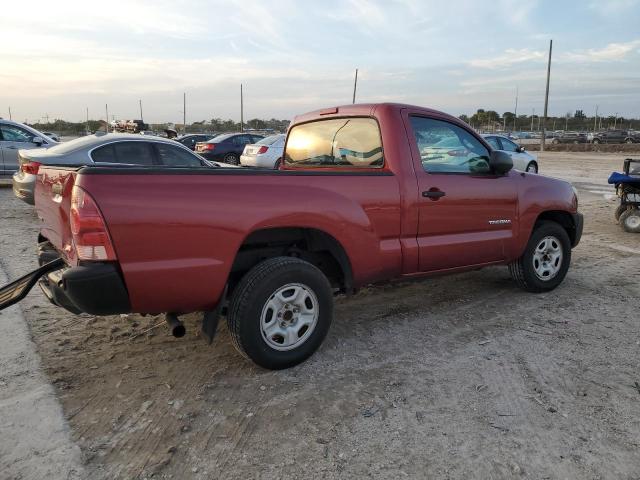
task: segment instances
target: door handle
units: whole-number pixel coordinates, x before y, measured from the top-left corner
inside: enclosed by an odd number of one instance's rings
[[[446,195],[445,192],[438,190],[429,190],[427,191],[423,191],[422,194],[423,197],[428,198],[435,200]]]

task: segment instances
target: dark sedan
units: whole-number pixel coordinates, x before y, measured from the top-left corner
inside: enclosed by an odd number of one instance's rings
[[[239,165],[241,155],[246,145],[255,143],[264,138],[263,136],[254,134],[237,133],[221,134],[206,142],[196,144],[196,152],[208,160],[227,163],[233,165]]]
[[[176,141],[182,144],[191,150],[194,151],[197,143],[206,142],[213,138],[218,134],[210,134],[199,133],[195,134],[188,134],[175,138]]]

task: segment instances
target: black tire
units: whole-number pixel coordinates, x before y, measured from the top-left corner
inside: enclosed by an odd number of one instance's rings
[[[256,266],[245,275],[234,290],[230,301],[227,320],[234,346],[242,354],[264,368],[276,370],[292,367],[304,361],[317,350],[328,333],[333,317],[333,294],[329,282],[323,273],[314,265],[294,257],[276,257],[266,260]],[[268,303],[279,289],[294,283],[304,285],[316,296],[318,312],[315,326],[307,338],[298,346],[289,350],[277,350],[269,345],[262,332],[262,314]]]
[[[282,160],[281,158],[278,158],[275,163],[274,165],[274,169],[278,170],[280,168]]]
[[[556,138],[554,138],[551,143],[555,145],[559,144],[561,142]]]
[[[600,140],[596,138],[597,139],[593,139],[592,143],[595,144],[600,144],[601,142]]]
[[[620,217],[629,207],[625,205],[619,205],[616,209],[614,215],[616,222],[618,222],[620,221]]]
[[[509,264],[509,269],[512,277],[518,285],[518,286],[527,291],[537,293],[553,290],[562,282],[569,268],[571,257],[571,244],[567,233],[563,227],[556,222],[548,221],[543,221],[536,224],[523,254],[520,258]],[[551,237],[556,239],[560,244],[562,256],[557,273],[548,279],[542,279],[536,273],[534,266],[534,256],[536,249],[545,237]]]
[[[538,168],[537,163],[532,161],[531,163],[530,161],[526,168],[526,171],[530,173],[538,173]]]
[[[223,161],[225,163],[233,165],[239,165],[239,157],[234,153],[229,153],[224,156]]]
[[[633,144],[634,142],[634,140],[630,138],[629,138],[625,140],[625,143],[628,144]]]
[[[632,208],[623,212],[619,217],[619,221],[624,230],[630,233],[640,233],[640,209],[636,208]]]

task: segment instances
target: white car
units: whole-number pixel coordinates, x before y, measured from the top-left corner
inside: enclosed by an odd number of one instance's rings
[[[284,148],[284,144],[286,136],[285,134],[277,134],[262,139],[254,144],[246,145],[240,159],[240,164],[243,166],[277,169],[280,164]]]
[[[489,134],[487,135],[483,135],[484,139],[489,143],[494,150],[500,150],[509,154],[513,161],[514,169],[521,171],[532,173],[538,173],[538,168],[537,157],[525,151],[524,147],[517,144],[505,136],[501,135]]]

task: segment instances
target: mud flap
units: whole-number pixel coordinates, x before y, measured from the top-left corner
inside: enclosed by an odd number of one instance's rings
[[[216,333],[219,320],[222,309],[226,300],[228,286],[225,286],[223,293],[217,305],[213,310],[205,311],[202,323],[202,328],[201,330],[208,344],[212,344],[214,338]]]
[[[59,269],[65,266],[65,262],[62,258],[58,258],[43,265],[37,269],[10,283],[0,289],[0,311],[18,302],[24,298],[42,276],[48,273]]]

